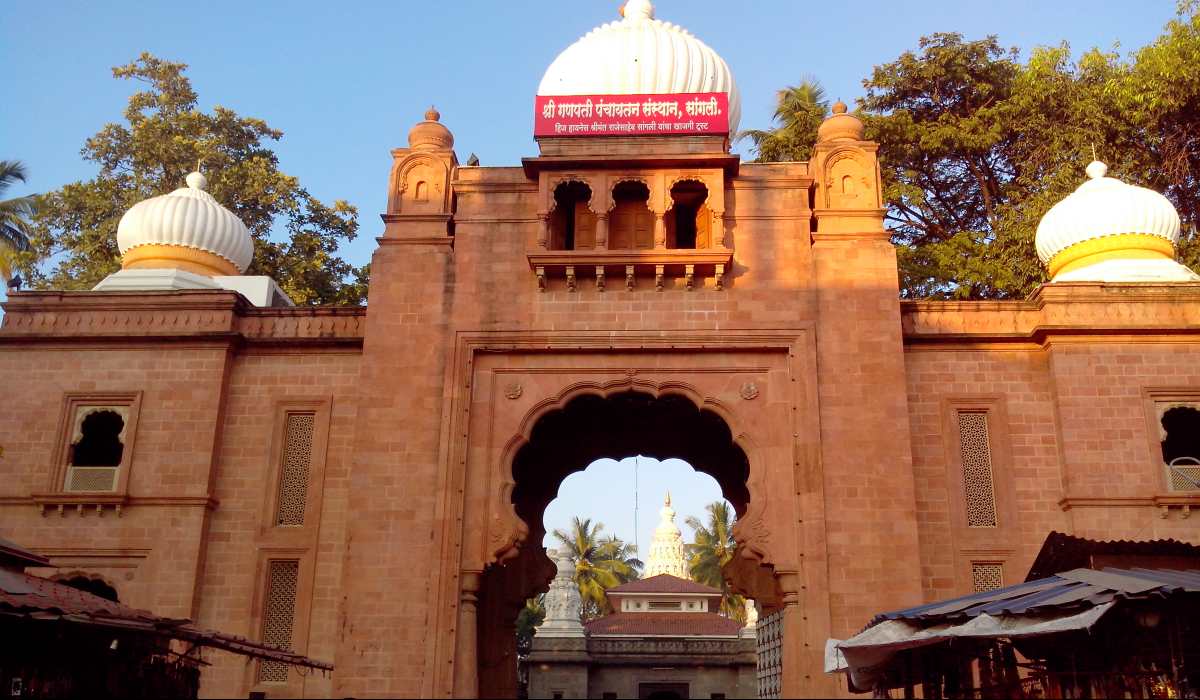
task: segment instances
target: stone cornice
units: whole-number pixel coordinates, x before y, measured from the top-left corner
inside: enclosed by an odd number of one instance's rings
[[[362,307],[255,307],[235,292],[223,290],[188,290],[178,291],[116,292],[14,292],[4,306],[5,314],[0,332],[0,344],[15,342],[76,342],[84,340],[161,341],[197,340],[238,343],[344,343],[361,344],[365,327],[366,308]]]
[[[1136,337],[1143,342],[1155,339],[1165,342],[1195,342],[1200,334],[1200,283],[1141,283],[1135,284],[1059,283],[1040,287],[1026,300],[984,301],[901,301],[901,310],[904,338],[906,345],[971,345],[985,343],[1032,343],[1044,347],[1056,342],[1090,341],[1107,337],[1126,339]]]

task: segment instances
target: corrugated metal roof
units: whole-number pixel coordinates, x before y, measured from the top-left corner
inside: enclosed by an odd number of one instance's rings
[[[1129,600],[1200,592],[1200,570],[1180,570],[1139,568],[1125,569],[1107,567],[1101,570],[1077,569],[1036,580],[989,591],[877,615],[868,626],[887,620],[919,620],[927,623],[942,620],[947,622],[981,615],[1017,615],[1054,610],[1091,607],[1118,599]]]

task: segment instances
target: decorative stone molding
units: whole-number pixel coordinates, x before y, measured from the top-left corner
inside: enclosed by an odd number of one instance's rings
[[[568,291],[577,291],[577,271],[593,271],[597,276],[597,288],[602,290],[606,285],[604,279],[610,270],[624,273],[626,291],[635,289],[637,272],[654,273],[656,290],[663,291],[667,277],[683,278],[685,290],[692,291],[697,284],[696,277],[712,277],[714,290],[723,291],[725,287],[725,272],[732,263],[732,250],[722,248],[691,250],[597,250],[554,251],[536,250],[527,252],[527,260],[534,274],[540,291],[546,291],[549,278],[566,279]]]

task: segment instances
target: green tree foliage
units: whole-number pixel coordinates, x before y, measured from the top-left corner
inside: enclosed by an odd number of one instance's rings
[[[35,214],[37,209],[35,196],[20,196],[7,199],[0,199],[0,281],[9,280],[18,253],[29,250],[29,237],[30,221]],[[17,182],[25,182],[27,175],[24,165],[18,161],[0,161],[0,198]]]
[[[690,548],[689,574],[696,582],[721,590],[723,594],[720,606],[720,614],[745,622],[744,598],[732,591],[723,574],[722,567],[733,557],[736,545],[732,532],[735,516],[725,501],[716,501],[705,507],[708,512],[707,524],[692,515],[686,519],[686,524],[694,530],[694,542]]]
[[[1038,48],[1023,62],[1015,49],[1005,49],[995,36],[971,42],[952,32],[921,38],[917,49],[873,69],[857,112],[867,125],[867,137],[879,143],[888,224],[898,247],[902,292],[905,297],[980,298],[1024,297],[1046,278],[1033,246],[1037,224],[1048,209],[1084,182],[1084,169],[1094,155],[1108,164],[1110,175],[1163,192],[1179,210],[1183,226],[1179,252],[1182,262],[1194,268],[1200,265],[1200,201],[1195,194],[1200,187],[1200,70],[1200,1],[1186,0],[1155,42],[1125,56],[1093,49],[1073,58],[1069,45]],[[810,157],[797,143],[815,141],[815,127],[801,119],[785,121],[780,108],[776,127],[766,132],[744,132],[760,145],[759,160],[792,160]]]
[[[814,79],[806,78],[797,85],[787,87],[777,92],[774,119],[776,126],[768,130],[746,130],[739,133],[737,139],[750,138],[756,155],[755,162],[803,161],[810,158],[816,139],[818,128],[829,112],[829,104],[822,86]]]
[[[526,600],[526,604],[518,615],[516,622],[516,631],[518,655],[523,656],[528,654],[531,648],[536,627],[544,621],[545,616],[544,599],[546,594],[542,594]]]
[[[575,517],[568,532],[557,528],[552,534],[564,547],[570,559],[576,567],[575,580],[579,588],[583,606],[583,619],[590,620],[612,611],[605,592],[609,588],[637,579],[643,563],[636,559],[636,547],[625,543],[615,536],[602,537],[603,524]]]
[[[247,273],[270,275],[297,304],[358,303],[365,301],[367,268],[354,268],[336,255],[340,244],[354,239],[357,231],[357,209],[341,199],[328,206],[310,195],[296,178],[281,172],[269,142],[280,139],[283,133],[254,118],[243,117],[219,105],[207,113],[198,107],[198,97],[185,73],[186,66],[143,53],[136,61],[113,69],[114,78],[141,81],[145,87],[131,96],[122,123],[109,123],[86,142],[81,155],[99,166],[99,173],[93,180],[72,183],[42,197],[31,235],[32,251],[22,257],[22,268],[38,288],[89,289],[120,266],[115,232],[121,216],[136,202],[183,187],[185,176],[202,162],[210,193],[246,224],[254,239],[255,259]]]

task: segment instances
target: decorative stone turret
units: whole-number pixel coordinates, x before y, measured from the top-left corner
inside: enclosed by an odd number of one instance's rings
[[[1180,220],[1174,207],[1166,197],[1152,190],[1131,185],[1107,176],[1107,165],[1095,160],[1086,169],[1089,180],[1049,210],[1039,224],[1036,234],[1038,256],[1047,267],[1053,282],[1198,282],[1200,277],[1174,259],[1176,246],[1180,235]]]
[[[186,187],[139,202],[123,215],[118,225],[117,241],[122,257],[122,270],[107,277],[95,287],[95,291],[164,291],[198,289],[226,289],[237,291],[257,306],[293,305],[273,280],[265,276],[242,276],[253,260],[253,239],[242,221],[207,192],[207,179],[201,172],[191,172],[186,179]]]
[[[833,105],[831,114],[818,128],[818,138],[810,163],[810,171],[817,180],[814,214],[817,220],[816,238],[834,235],[887,239],[883,224],[884,211],[881,196],[882,187],[877,157],[877,143],[865,140],[865,126],[859,118],[847,112],[847,106],[839,100]]]
[[[546,614],[543,623],[537,627],[536,635],[543,638],[554,637],[584,637],[584,629],[580,618],[582,603],[577,584],[574,579],[575,567],[567,553],[550,549],[546,554],[556,563],[557,571],[544,600]]]
[[[382,216],[385,223],[385,238],[427,242],[440,241],[450,245],[450,224],[453,214],[453,198],[451,188],[451,180],[458,161],[453,149],[454,139],[452,132],[440,122],[441,114],[431,106],[426,112],[422,121],[413,126],[408,135],[408,147],[393,149],[393,165],[389,185],[388,210]]]
[[[650,548],[643,577],[647,579],[661,574],[666,574],[683,579],[690,579],[687,553],[680,530],[675,523],[675,512],[671,506],[670,495],[667,491],[663,507],[660,511],[660,521],[656,529]]]

